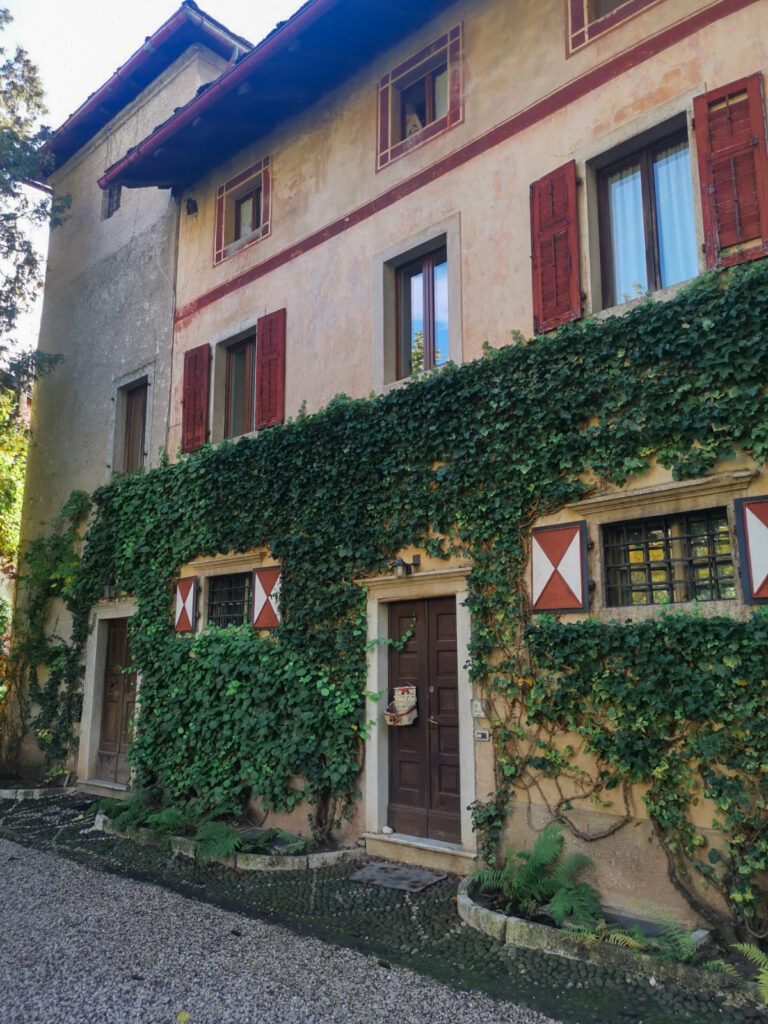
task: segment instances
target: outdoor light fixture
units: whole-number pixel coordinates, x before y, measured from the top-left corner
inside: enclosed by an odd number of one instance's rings
[[[420,567],[420,555],[417,554],[413,556],[411,564],[405,561],[400,557],[396,558],[391,567],[391,570],[394,576],[399,579],[404,578],[412,572],[414,567]]]

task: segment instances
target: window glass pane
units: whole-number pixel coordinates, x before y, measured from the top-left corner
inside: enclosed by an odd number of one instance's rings
[[[648,289],[646,262],[640,166],[634,165],[608,176],[608,197],[612,263],[614,287],[613,302],[621,302],[634,298]]]
[[[444,256],[440,262],[436,262],[434,268],[434,330],[435,334],[434,343],[435,347],[433,365],[438,366],[446,362],[449,356],[448,292],[447,269],[447,261]]]
[[[695,277],[698,272],[693,204],[692,183],[688,143],[684,141],[659,153],[655,158],[653,166],[661,280],[662,287]]]
[[[252,229],[254,196],[252,194],[243,198],[237,202],[236,215],[235,238],[239,239],[250,233]]]
[[[626,0],[590,0],[588,9],[589,11],[589,20],[593,21],[606,15],[612,12],[628,1]]]
[[[427,124],[426,92],[427,78],[422,78],[401,92],[402,109],[402,137],[406,138],[420,131]]]
[[[222,627],[233,625],[244,625],[250,621],[251,603],[251,573],[240,573],[211,577],[209,585],[208,623]]]
[[[130,473],[144,465],[145,424],[146,414],[147,387],[145,383],[126,392],[126,423],[124,447],[123,472]]]
[[[227,395],[228,417],[228,425],[227,436],[237,436],[250,429],[249,418],[249,412],[246,408],[247,386],[247,351],[244,347],[228,352],[228,391]]]
[[[434,84],[434,118],[438,119],[446,115],[448,111],[448,74],[447,67],[443,67],[434,72],[433,80]]]
[[[405,320],[404,327],[404,342],[407,349],[406,360],[410,365],[403,366],[405,374],[416,374],[424,370],[424,348],[423,271],[416,270],[404,275],[405,286],[403,295]]]

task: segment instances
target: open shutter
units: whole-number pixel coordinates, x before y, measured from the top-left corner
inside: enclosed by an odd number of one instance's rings
[[[194,632],[196,617],[196,606],[198,577],[186,577],[178,580],[176,585],[175,600],[174,631],[179,632]]]
[[[286,331],[286,310],[282,309],[263,317],[258,321],[256,379],[256,430],[282,423],[284,418],[285,351]]]
[[[532,252],[534,328],[535,333],[549,330],[581,316],[581,287],[576,193],[577,181],[575,161],[571,161],[532,184],[530,188]]]
[[[768,603],[768,496],[753,497],[734,501],[736,516],[736,527],[739,544],[741,584],[745,603],[751,604]]]
[[[733,264],[761,256],[768,252],[768,160],[761,74],[757,73],[719,89],[713,90],[694,99],[694,116],[701,191],[706,260],[708,268]]]
[[[531,540],[531,592],[533,612],[569,612],[588,611],[589,601],[586,553],[587,549],[586,522],[580,521],[549,527],[533,529]]]
[[[281,570],[279,566],[258,568],[253,571],[253,613],[252,622],[254,627],[260,629],[271,629],[277,627],[280,619],[279,602],[281,575]]]
[[[205,344],[185,352],[184,361],[183,386],[182,436],[182,452],[192,452],[202,447],[207,437],[210,353],[209,345]]]

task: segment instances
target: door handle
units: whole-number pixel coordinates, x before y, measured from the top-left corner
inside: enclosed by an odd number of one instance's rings
[[[438,722],[433,716],[429,716],[428,720],[428,724],[431,726],[436,726],[439,724]]]

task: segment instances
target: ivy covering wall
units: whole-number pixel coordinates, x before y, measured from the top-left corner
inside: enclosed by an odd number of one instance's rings
[[[365,728],[365,595],[356,580],[385,569],[399,549],[414,544],[434,555],[470,558],[471,676],[493,703],[497,791],[475,810],[489,852],[512,796],[544,774],[555,779],[564,796],[552,812],[568,821],[573,799],[613,800],[632,782],[651,783],[646,806],[668,851],[677,882],[695,899],[684,873],[695,867],[723,892],[741,926],[760,931],[767,917],[759,876],[766,866],[765,802],[768,795],[768,730],[766,726],[766,619],[758,614],[748,623],[678,614],[630,626],[544,620],[532,625],[523,577],[532,522],[609,484],[621,486],[656,460],[678,479],[704,474],[739,450],[763,464],[768,451],[768,262],[702,277],[665,304],[643,303],[623,317],[570,323],[551,335],[492,349],[474,363],[444,368],[382,397],[357,401],[338,396],[322,412],[115,482],[96,492],[80,565],[54,577],[69,525],[32,547],[31,606],[39,608],[25,639],[27,657],[46,666],[47,680],[32,690],[40,709],[34,723],[52,759],[66,757],[79,714],[83,651],[93,607],[109,578],[138,601],[131,632],[134,658],[142,673],[141,714],[132,754],[139,784],[178,799],[199,793],[212,803],[233,800],[247,787],[269,806],[288,810],[304,795],[327,823],[335,807],[355,797]],[[265,639],[249,627],[209,628],[198,636],[175,636],[171,629],[173,584],[180,566],[194,558],[267,547],[283,567],[281,627]],[[726,844],[714,851],[688,822],[690,805],[705,791],[714,799]],[[41,607],[55,593],[64,597],[74,617],[71,641],[43,643]],[[566,735],[577,737],[597,767],[586,776]]]

